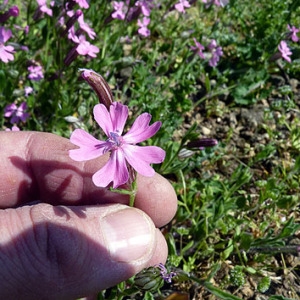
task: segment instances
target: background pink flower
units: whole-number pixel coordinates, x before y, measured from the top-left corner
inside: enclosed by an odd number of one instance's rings
[[[203,51],[206,48],[203,45],[194,38],[193,39],[195,43],[195,46],[191,46],[190,49],[195,52],[203,59],[205,58]]]
[[[27,110],[27,106],[26,102],[22,102],[19,107],[14,103],[7,105],[4,110],[4,116],[7,117],[11,117],[10,123],[12,124],[20,122],[20,121],[25,122],[29,116],[29,114],[25,111]]]
[[[290,26],[289,24],[287,25],[289,32],[288,36],[290,37],[293,42],[298,42],[299,40],[299,36],[298,38],[297,34],[300,30],[300,29],[299,29],[294,26]]]
[[[12,53],[14,52],[14,47],[9,45],[10,46],[5,46],[4,43],[5,43],[9,40],[12,35],[12,33],[10,29],[5,29],[4,27],[0,27],[0,61],[1,59],[4,63],[8,63],[6,62],[10,61],[14,60],[14,57]]]
[[[115,11],[113,12],[111,16],[115,19],[124,20],[126,16],[126,12],[128,11],[128,7],[126,3],[124,1],[116,2],[118,1],[113,1],[113,7]]]
[[[87,1],[85,0],[75,0],[75,1],[81,8],[88,9],[89,7],[89,5]]]
[[[29,73],[28,78],[34,81],[39,81],[44,78],[42,66],[36,65],[38,66],[33,65],[31,66],[29,66],[28,69]]]
[[[47,1],[45,0],[37,0],[37,2],[39,6],[38,10],[43,13],[45,13],[50,16],[52,16],[53,12],[52,13],[52,9],[50,9],[47,5]]]
[[[86,41],[84,36],[80,36],[82,37],[79,37],[79,42],[80,42],[77,47],[76,50],[78,53],[79,54],[85,56],[87,55],[91,57],[95,57],[97,56],[96,54],[100,51],[98,47],[94,45],[93,46],[90,42]]]
[[[178,0],[180,1],[176,4],[175,5],[175,9],[180,12],[183,13],[185,13],[185,8],[189,8],[190,6],[189,2],[185,0]]]
[[[142,20],[138,20],[138,27],[139,25],[138,33],[143,36],[146,37],[148,37],[150,34],[151,33],[147,26],[148,26],[150,22],[150,18],[145,17],[144,16]]]
[[[281,57],[287,61],[291,63],[291,60],[290,55],[292,55],[292,53],[290,49],[285,41],[281,41],[278,47],[278,48],[280,52]]]

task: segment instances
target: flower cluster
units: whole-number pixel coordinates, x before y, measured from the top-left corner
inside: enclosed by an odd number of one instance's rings
[[[9,29],[5,27],[1,26],[0,29],[0,60],[5,63],[7,63],[14,60],[14,58],[13,54],[15,49],[12,45],[5,45],[8,40],[12,37],[12,31]],[[0,23],[4,23],[11,17],[17,17],[19,14],[19,10],[17,6],[13,6],[3,13],[0,13]],[[3,6],[4,6],[8,3],[4,1]]]
[[[208,62],[211,67],[215,67],[219,61],[221,56],[223,55],[222,47],[217,45],[217,44],[216,40],[211,40],[211,41],[207,47],[207,51],[208,50],[205,54],[203,51],[205,50],[205,47],[199,42],[194,38],[194,40],[195,46],[191,46],[190,49],[198,55],[199,55],[200,58],[204,59],[207,57],[209,57],[209,62]]]
[[[36,21],[48,17],[53,18],[54,12],[54,8],[58,8],[61,12],[57,21],[57,27],[62,29],[62,36],[67,35],[68,38],[74,46],[67,54],[64,61],[67,66],[79,55],[95,58],[100,49],[96,46],[91,44],[86,38],[95,39],[96,34],[94,31],[84,19],[84,13],[79,9],[76,11],[73,10],[74,6],[78,4],[81,9],[86,9],[90,6],[86,0],[65,1],[64,5],[61,3],[53,1],[41,0],[36,0],[37,7],[32,17]],[[14,36],[12,30],[1,25],[0,30],[0,60],[5,63],[13,61],[16,50],[22,50],[29,51],[28,47],[19,45],[16,43],[7,44],[10,39]],[[38,81],[44,78],[43,67],[40,62],[31,62],[27,64],[28,75],[28,79],[35,81]],[[0,14],[0,23],[5,23],[10,18],[19,16],[19,7],[15,5]],[[16,25],[13,29],[18,30],[22,30],[27,35],[30,29],[29,26],[22,28]],[[7,2],[6,0],[2,7],[3,8],[6,6]]]
[[[114,19],[124,20],[131,21],[135,19],[139,18],[137,22],[138,28],[139,26],[138,32],[141,36],[146,37],[150,36],[151,32],[148,26],[150,23],[150,19],[149,17],[153,6],[152,3],[153,0],[140,0],[136,1],[132,7],[129,6],[131,0],[122,1],[118,2],[114,0],[112,4],[114,10],[111,16]]]
[[[274,54],[271,60],[276,60],[280,58],[284,59],[285,60],[290,63],[291,63],[292,60],[291,59],[292,52],[286,40],[281,40],[278,46],[278,52]],[[299,40],[299,38],[297,34],[300,30],[294,26],[291,26],[289,23],[287,26],[288,31],[287,36],[288,40],[289,38],[292,42],[297,43]]]
[[[66,8],[64,13],[60,19],[59,22],[60,25],[65,27],[63,35],[67,34],[68,39],[76,45],[72,48],[69,52],[65,58],[64,61],[67,66],[71,64],[71,62],[75,60],[78,55],[87,56],[93,58],[95,58],[100,51],[98,47],[92,44],[87,40],[87,36],[92,40],[94,40],[96,36],[95,32],[84,19],[84,15],[83,11],[79,9],[75,11],[71,9],[69,10]],[[78,0],[77,3],[81,5],[81,8],[87,8],[89,7],[87,2]],[[69,20],[64,24],[66,16]]]
[[[165,157],[165,151],[157,146],[137,146],[136,144],[142,142],[151,137],[158,131],[161,126],[161,122],[156,122],[149,126],[151,115],[147,113],[143,113],[136,119],[131,128],[125,135],[122,135],[128,115],[128,107],[118,102],[113,102],[109,109],[103,104],[99,104],[94,107],[94,117],[99,126],[100,126],[108,138],[104,141],[98,140],[82,129],[76,129],[70,137],[70,141],[79,148],[68,151],[70,156],[74,161],[83,161],[93,159],[110,152],[110,157],[107,163],[98,171],[93,175],[92,179],[95,185],[101,187],[107,187],[112,181],[114,189],[122,185],[130,181],[128,166],[129,165],[138,173],[144,176],[150,177],[154,175],[155,171],[150,165],[152,163],[161,163]]]

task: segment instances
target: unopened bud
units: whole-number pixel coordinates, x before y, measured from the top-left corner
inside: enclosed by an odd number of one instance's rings
[[[200,139],[194,140],[190,142],[186,145],[188,149],[189,148],[197,148],[202,150],[203,149],[206,147],[212,147],[217,145],[218,143],[219,142],[215,139],[207,138],[204,138]]]
[[[11,17],[17,17],[19,14],[19,10],[18,6],[12,6],[9,10],[2,14],[0,14],[0,23],[4,23],[5,22]]]
[[[79,55],[77,51],[77,46],[74,47],[69,51],[64,60],[64,64],[67,66],[69,66],[78,56]]]
[[[161,277],[161,273],[159,268],[155,267],[150,267],[143,270],[136,275],[134,279],[134,286],[140,290],[145,291],[156,291],[163,286],[164,282],[163,278]]]
[[[75,23],[78,19],[83,13],[81,10],[77,10],[74,14],[74,15],[70,17],[65,26],[65,28],[62,33],[62,36],[64,36]]]
[[[108,84],[101,75],[97,73],[92,70],[84,69],[79,69],[80,72],[82,72],[81,75],[83,79],[87,81],[87,82],[93,89],[96,93],[99,99],[100,103],[105,105],[107,109],[109,109],[114,100],[113,97],[111,90]]]

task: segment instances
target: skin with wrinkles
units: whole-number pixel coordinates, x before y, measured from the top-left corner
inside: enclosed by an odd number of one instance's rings
[[[95,295],[99,290],[104,289],[128,278],[145,267],[166,261],[167,247],[163,236],[157,228],[169,222],[174,215],[177,207],[175,194],[170,184],[158,174],[150,178],[137,177],[138,191],[135,204],[137,208],[127,207],[128,198],[97,187],[91,181],[92,174],[107,162],[108,157],[103,157],[87,162],[76,162],[68,157],[68,151],[74,147],[68,140],[51,134],[27,132],[0,132],[1,147],[0,158],[2,168],[0,172],[0,224],[1,228],[0,243],[0,278],[1,282],[0,299],[14,298],[21,299],[73,299],[89,295]],[[123,243],[114,243],[111,247],[111,239],[118,240],[120,237]],[[142,240],[145,245],[139,245],[138,240]]]

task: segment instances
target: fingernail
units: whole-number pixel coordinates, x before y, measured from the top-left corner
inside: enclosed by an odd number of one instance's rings
[[[105,216],[101,221],[101,228],[112,260],[119,262],[133,262],[139,260],[146,260],[150,259],[154,246],[155,228],[153,224],[147,216],[141,212],[135,209],[122,209],[121,211],[113,212],[110,214]]]

